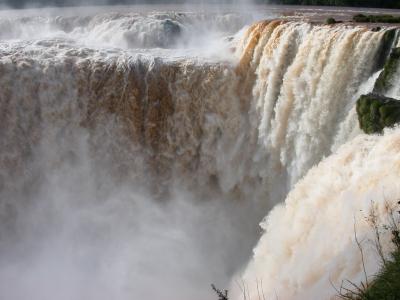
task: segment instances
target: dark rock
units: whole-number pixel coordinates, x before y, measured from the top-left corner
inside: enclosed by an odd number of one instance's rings
[[[372,93],[365,95],[361,96],[357,101],[357,106],[356,106],[359,122],[360,127],[365,133],[369,134],[378,133],[382,133],[383,129],[387,127],[392,127],[396,124],[400,122],[400,101],[395,99],[382,96],[374,93]]]
[[[180,35],[181,31],[181,27],[177,23],[170,20],[166,20],[163,22],[163,26],[164,32],[168,37],[173,39]]]
[[[391,53],[388,60],[386,62],[383,70],[376,82],[374,88],[374,93],[383,94],[384,94],[393,87],[393,78],[395,74],[398,69],[400,61],[400,48],[394,48]]]
[[[375,61],[373,72],[375,72],[383,68],[393,46],[396,36],[396,29],[390,29],[385,31],[382,39],[381,44],[374,59],[374,63]]]

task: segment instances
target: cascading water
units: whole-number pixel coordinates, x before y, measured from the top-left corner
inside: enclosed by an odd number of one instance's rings
[[[265,232],[255,249],[253,258],[243,273],[233,278],[234,299],[335,299],[345,280],[350,280],[344,288],[355,289],[351,284],[365,281],[366,271],[369,277],[379,271],[381,263],[374,245],[374,229],[370,219],[373,212],[377,226],[388,224],[399,199],[397,180],[399,175],[396,167],[399,163],[398,151],[399,129],[389,131],[383,136],[370,137],[360,134],[354,103],[360,95],[371,92],[379,75],[379,56],[395,42],[396,34],[384,46],[382,42],[390,31],[375,33],[360,27],[332,27],[285,23],[283,26],[292,28],[293,39],[297,44],[280,48],[282,42],[290,38],[278,33],[282,22],[256,24],[248,33],[246,53],[250,50],[257,79],[253,91],[260,114],[259,137],[273,159],[274,150],[279,166],[286,168],[288,183],[291,187],[308,171],[307,175],[295,185],[283,204],[276,206],[261,224]],[[381,245],[386,255],[392,247],[390,232],[381,232]],[[322,158],[357,134],[361,135],[340,147],[335,154],[313,168]],[[398,72],[392,77],[393,87],[387,93],[393,97],[400,96],[395,93],[398,83]],[[362,242],[364,262],[361,257],[358,241]],[[301,29],[301,34],[296,33],[295,26]],[[359,235],[357,242],[353,234]],[[257,49],[260,43],[263,50]],[[295,48],[294,55],[289,53]],[[280,50],[271,51],[271,47]]]
[[[213,297],[208,285],[213,282],[226,286],[234,273],[245,264],[258,237],[258,223],[273,205],[282,200],[299,179],[316,164],[359,133],[354,103],[360,94],[372,91],[380,67],[380,57],[388,55],[387,29],[376,33],[363,27],[314,25],[306,22],[264,21],[239,31],[251,19],[250,15],[234,14],[155,13],[123,13],[54,16],[0,17],[0,167],[0,298],[15,299],[203,299]],[[263,278],[266,292],[282,291],[282,298],[303,295],[302,287],[310,287],[308,299],[327,282],[313,283],[312,277],[334,269],[317,265],[314,273],[299,279],[303,273],[293,274],[290,268],[304,265],[304,260],[297,260],[281,269],[270,262],[284,260],[289,248],[284,237],[277,240],[268,232],[256,249],[256,256],[246,272],[245,278],[250,281],[254,274]],[[358,169],[367,164],[366,149],[377,147],[379,151],[389,151],[385,145],[398,136],[395,132],[384,138],[358,138],[307,176],[299,186],[309,186],[324,174],[335,162],[343,180],[338,185],[334,211],[346,198],[340,192],[352,170],[351,160]],[[280,236],[294,237],[298,225],[287,210],[277,207],[270,217]],[[297,190],[304,191],[311,207],[317,199],[305,188],[297,187],[287,198],[302,207],[302,196]],[[346,240],[331,252],[321,251],[323,257],[334,258],[348,244]],[[357,278],[358,272],[342,271],[334,279]],[[319,216],[314,228],[331,215],[327,212]],[[301,248],[312,247],[305,241],[292,241]],[[340,158],[353,155],[346,164]],[[280,244],[274,248],[269,242]]]
[[[399,152],[400,130],[387,132],[384,136],[371,136],[361,135],[343,146],[333,155],[308,172],[304,179],[300,181],[286,199],[285,204],[275,207],[261,225],[266,231],[254,251],[254,257],[239,282],[241,287],[233,286],[236,290],[236,299],[242,299],[245,292],[247,299],[258,299],[263,295],[268,299],[279,295],[279,299],[334,299],[342,285],[350,290],[354,288],[347,280],[357,284],[366,280],[359,248],[354,237],[355,232],[363,250],[365,271],[369,279],[380,270],[381,264],[374,242],[376,237],[370,220],[372,212],[376,217],[377,224],[389,224],[392,209],[398,210],[399,188],[398,181],[400,161]],[[382,231],[381,244],[386,254],[392,247],[390,233]]]

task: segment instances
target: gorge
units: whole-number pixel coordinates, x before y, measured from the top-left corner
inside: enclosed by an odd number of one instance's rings
[[[360,102],[367,94],[399,100],[398,27],[386,24],[378,31],[372,25],[344,23],[327,25],[312,20],[272,13],[227,11],[209,12],[134,7],[106,10],[65,9],[55,14],[50,10],[9,11],[0,15],[0,299],[197,299],[215,298],[209,284],[229,287],[232,299],[259,299],[261,294],[270,299],[333,299],[344,279],[360,282],[364,276],[359,249],[354,241],[354,226],[361,241],[372,240],[374,232],[367,220],[372,208],[381,225],[399,199],[398,178],[400,170],[400,132],[388,118],[391,114],[382,116],[382,126],[364,134],[361,121],[375,122],[374,102]],[[379,260],[372,246],[365,242],[366,270],[371,276],[379,270]],[[390,237],[383,236],[385,254],[391,250]]]

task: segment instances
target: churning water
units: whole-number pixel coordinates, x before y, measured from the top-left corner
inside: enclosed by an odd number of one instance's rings
[[[242,277],[253,300],[258,298],[256,283],[262,279],[266,296],[279,294],[279,299],[298,299],[327,298],[336,293],[328,282],[336,284],[345,278],[359,278],[361,273],[357,252],[351,244],[353,213],[367,206],[371,192],[377,198],[382,185],[391,184],[386,193],[398,193],[394,177],[397,173],[399,132],[393,131],[382,137],[359,137],[344,146],[340,146],[360,134],[353,104],[360,94],[371,91],[382,64],[379,58],[387,52],[384,36],[388,29],[377,32],[349,25],[327,26],[298,21],[255,21],[258,15],[234,12],[196,12],[126,8],[115,11],[65,10],[55,16],[53,11],[2,13],[0,20],[0,299],[26,300],[77,299],[212,299],[211,282],[223,287],[237,281],[259,236],[258,223],[276,203],[281,202],[308,170],[340,148],[339,152],[313,169],[288,196],[286,206],[277,206],[262,226],[267,230],[255,250],[255,256]],[[340,227],[335,220],[344,215],[351,216]],[[328,232],[335,247],[325,243]],[[365,225],[359,235],[369,233]],[[377,270],[377,263],[372,263],[371,271]]]

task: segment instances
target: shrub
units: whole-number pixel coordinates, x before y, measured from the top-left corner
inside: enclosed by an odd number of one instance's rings
[[[329,25],[335,24],[338,22],[333,18],[328,18],[325,23]]]
[[[371,224],[374,228],[376,236],[375,243],[377,251],[382,260],[382,269],[374,278],[370,283],[369,283],[366,275],[366,282],[358,286],[353,283],[349,282],[354,289],[341,288],[339,292],[339,298],[351,300],[396,300],[400,299],[400,230],[398,220],[394,215],[400,212],[392,209],[387,206],[390,212],[389,224],[382,227],[391,233],[392,237],[392,242],[395,247],[395,249],[387,260],[383,255],[381,241],[380,235],[381,235],[380,231],[378,227],[376,214],[372,213],[370,217]],[[356,238],[362,256],[363,257],[362,249]]]

